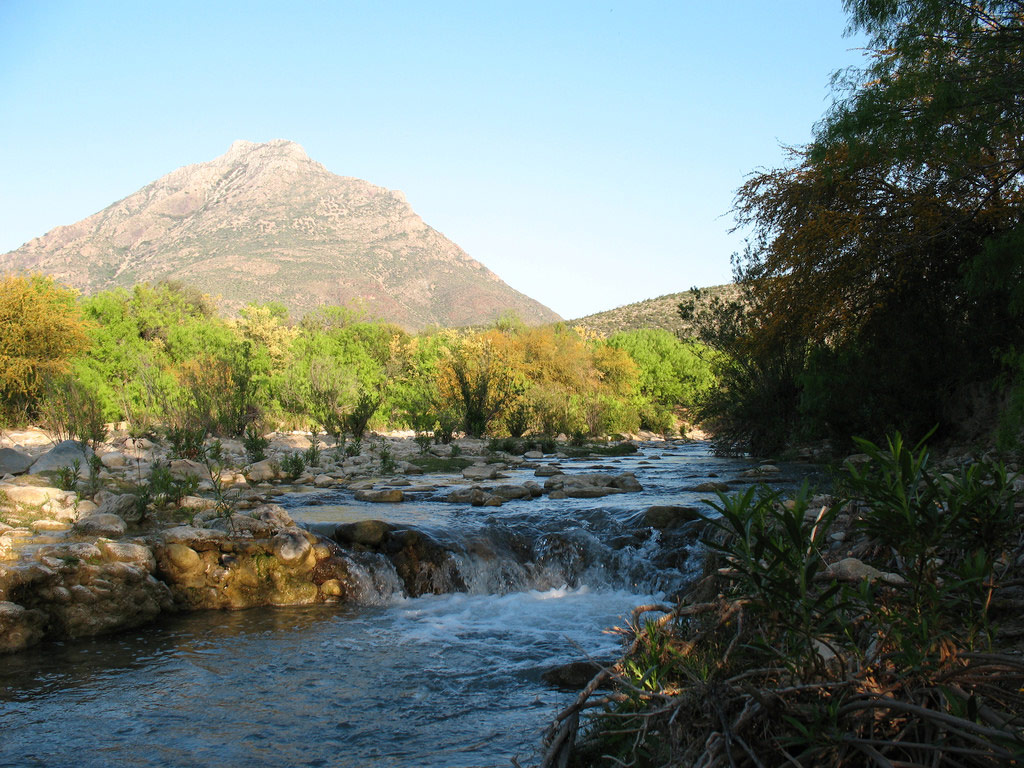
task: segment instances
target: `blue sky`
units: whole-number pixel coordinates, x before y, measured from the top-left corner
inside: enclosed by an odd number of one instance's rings
[[[402,191],[418,214],[509,283],[568,318],[671,292],[728,281],[730,255],[743,247],[729,213],[735,191],[750,171],[783,163],[782,144],[803,144],[828,105],[831,72],[863,61],[858,40],[842,37],[847,22],[839,0],[780,0],[776,2],[441,2],[178,2],[169,4],[0,0],[0,252],[95,212],[177,167],[214,158],[236,140],[292,139],[333,172]]]

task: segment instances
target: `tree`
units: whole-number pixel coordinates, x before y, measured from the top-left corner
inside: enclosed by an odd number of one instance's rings
[[[751,326],[746,355],[762,362],[782,348],[794,349],[798,361],[789,403],[820,422],[873,434],[894,427],[918,433],[946,417],[945,406],[962,388],[997,376],[1000,353],[1024,341],[1024,230],[1024,2],[1003,0],[966,3],[950,0],[846,0],[852,28],[868,33],[873,56],[866,69],[850,73],[842,84],[847,90],[816,128],[812,144],[792,150],[790,166],[753,174],[738,192],[736,221],[753,233],[747,250],[736,262],[736,276],[748,292]],[[856,389],[874,401],[868,408],[843,398]],[[810,380],[817,382],[815,397],[803,397],[799,391]],[[863,384],[843,392],[837,381],[855,378]]]
[[[33,415],[38,398],[48,379],[67,372],[72,358],[86,349],[88,342],[86,327],[76,301],[76,292],[55,283],[51,278],[38,275],[26,276],[8,275],[0,279],[0,396],[3,410],[8,417],[19,413]]]

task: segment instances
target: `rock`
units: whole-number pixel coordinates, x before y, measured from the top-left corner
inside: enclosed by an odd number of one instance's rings
[[[730,488],[727,483],[715,481],[708,481],[697,485],[692,488],[693,491],[704,493],[709,493],[728,492]]]
[[[285,509],[279,505],[273,504],[266,504],[257,507],[250,511],[250,516],[256,519],[266,521],[278,529],[294,527],[295,523]]]
[[[114,514],[94,513],[86,517],[79,519],[75,524],[74,529],[77,534],[92,536],[100,536],[110,538],[119,538],[125,534],[127,527],[125,520]]]
[[[298,565],[307,559],[312,549],[312,545],[300,529],[290,529],[279,532],[270,542],[275,556],[283,563],[287,565]]]
[[[670,505],[655,505],[648,508],[644,514],[644,522],[652,528],[663,529],[674,528],[701,519],[700,511],[695,507]]]
[[[44,636],[45,615],[37,610],[29,610],[18,604],[12,602],[0,601],[0,653],[10,653],[22,650],[38,643]]]
[[[245,473],[245,477],[251,482],[260,482],[273,480],[279,477],[280,473],[280,467],[278,461],[267,459],[255,463],[250,466],[248,472]]]
[[[217,550],[227,538],[226,534],[221,531],[205,528],[199,528],[187,525],[183,525],[168,529],[162,532],[161,537],[165,543],[181,543],[199,551]]]
[[[34,520],[29,524],[32,531],[38,533],[56,532],[68,530],[72,528],[72,523],[54,520]]]
[[[91,449],[83,448],[81,444],[73,440],[64,440],[56,445],[53,449],[39,457],[31,466],[31,472],[35,474],[48,471],[57,471],[64,467],[72,467],[76,459],[79,463],[79,474],[83,477],[88,476],[88,467],[89,457],[93,453]]]
[[[541,675],[542,679],[549,684],[563,691],[578,691],[586,687],[589,683],[601,670],[601,665],[592,661],[576,661],[546,669]]]
[[[196,478],[201,481],[206,480],[210,480],[210,475],[205,465],[199,462],[187,459],[177,459],[170,462],[170,471],[173,476],[178,479]]]
[[[32,465],[34,461],[32,457],[24,453],[11,448],[0,448],[0,476],[8,474],[17,475],[26,472]]]
[[[327,474],[320,474],[315,477],[313,483],[315,487],[320,488],[328,487],[336,484],[337,480],[329,475]]]
[[[525,452],[522,457],[528,460],[533,460],[542,459],[544,455],[541,451],[534,450]]]
[[[622,493],[618,489],[614,489],[606,487],[578,486],[571,486],[566,488],[562,491],[567,497],[574,498],[600,498],[615,493]]]
[[[342,543],[355,544],[375,548],[380,546],[386,536],[394,527],[381,520],[364,520],[352,523],[341,523],[336,526],[334,532],[334,539]]]
[[[617,488],[625,492],[639,492],[644,489],[632,472],[624,472],[614,478],[613,483],[613,487]]]
[[[364,501],[376,503],[398,503],[403,502],[405,497],[403,491],[399,489],[383,489],[381,490],[362,490],[358,491],[354,494],[354,498],[358,501]]]
[[[128,458],[122,452],[114,450],[104,453],[100,456],[100,460],[103,465],[109,469],[115,469],[125,467],[128,463]]]
[[[830,565],[823,574],[819,575],[820,580],[834,579],[838,581],[850,583],[857,583],[865,580],[872,581],[880,580],[887,584],[895,586],[905,584],[906,580],[901,576],[897,574],[882,572],[858,559],[850,557]]]
[[[136,522],[143,517],[143,512],[139,509],[138,498],[133,494],[117,494],[104,495],[102,502],[93,514],[113,514],[128,522]]]
[[[163,550],[167,559],[174,568],[186,574],[193,573],[201,570],[203,566],[203,562],[199,554],[193,549],[182,543],[173,542],[167,545]]]
[[[511,485],[499,485],[492,489],[492,494],[503,500],[508,500],[532,498],[534,496],[529,489],[523,486]]]
[[[233,536],[246,535],[255,538],[269,538],[273,536],[278,528],[268,522],[254,518],[247,515],[233,514],[228,517],[219,517],[210,524],[211,528],[223,531]]]
[[[51,501],[56,500],[62,504],[66,503],[67,499],[75,495],[54,487],[44,486],[1,484],[0,488],[9,500],[15,504],[27,506],[41,506]]]
[[[563,474],[561,469],[552,465],[538,467],[533,474],[538,477],[551,477]]]
[[[151,549],[142,545],[128,542],[116,541],[98,541],[97,547],[107,559],[118,562],[124,562],[140,566],[150,573],[155,571],[156,564],[154,555]]]
[[[469,480],[488,480],[497,479],[499,472],[497,465],[474,465],[464,468],[462,472],[463,477]]]

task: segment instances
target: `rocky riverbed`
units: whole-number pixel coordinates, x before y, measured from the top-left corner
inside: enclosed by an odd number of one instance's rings
[[[360,600],[367,587],[366,557],[386,558],[401,583],[398,587],[407,596],[466,590],[465,576],[459,573],[452,546],[414,528],[375,520],[326,526],[300,526],[274,499],[285,493],[349,491],[357,501],[393,505],[428,496],[455,505],[496,507],[514,499],[594,499],[643,490],[633,473],[614,470],[575,472],[557,463],[564,455],[527,451],[523,456],[491,451],[485,441],[468,439],[424,449],[408,437],[379,437],[347,452],[327,439],[300,433],[273,434],[266,459],[250,463],[240,442],[222,441],[218,463],[175,458],[165,445],[120,434],[92,450],[70,441],[56,443],[39,430],[6,433],[0,456],[0,652],[16,652],[47,639],[74,639],[133,628],[172,611],[306,605]],[[154,467],[163,467],[179,480],[191,479],[195,493],[170,504],[154,504],[144,492],[152,482]],[[693,523],[692,510],[663,506],[650,510],[645,525],[667,529]],[[282,468],[296,454],[316,445],[305,469],[288,478]],[[533,470],[533,479],[511,483],[505,473]],[[424,467],[441,471],[423,477]]]

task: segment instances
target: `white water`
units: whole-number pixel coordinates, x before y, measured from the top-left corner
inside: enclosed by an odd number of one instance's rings
[[[643,456],[603,461],[616,472],[635,471],[646,491],[591,500],[513,501],[497,509],[460,507],[427,500],[393,508],[395,518],[450,537],[511,535],[556,542],[560,559],[550,570],[528,567],[531,589],[506,562],[463,556],[460,562],[471,592],[405,599],[383,568],[369,567],[379,585],[367,591],[366,605],[201,613],[167,619],[157,625],[114,637],[44,646],[0,660],[0,766],[437,766],[508,766],[516,756],[524,766],[536,761],[542,729],[573,695],[548,688],[540,678],[544,669],[588,656],[604,660],[618,654],[619,638],[603,631],[621,623],[634,606],[661,596],[652,592],[685,584],[691,563],[680,568],[659,557],[659,540],[646,531],[636,534],[635,515],[652,504],[699,503],[700,496],[684,489],[710,476],[735,475],[745,464],[711,457],[699,446],[656,450],[663,458],[646,462]],[[294,507],[295,517],[343,520],[372,516],[391,519],[382,508],[344,500],[341,506]],[[569,572],[573,586],[544,583]],[[597,461],[565,466],[569,472],[590,470]],[[567,550],[573,567],[564,568]]]

